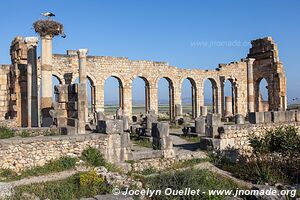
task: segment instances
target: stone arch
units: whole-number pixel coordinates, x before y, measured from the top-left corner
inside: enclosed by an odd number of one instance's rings
[[[123,77],[117,74],[113,73],[112,74],[103,78],[103,102],[104,102],[105,94],[104,96],[105,88],[105,81],[111,77],[115,78],[118,81],[119,85],[119,108],[123,109],[124,111],[124,86],[126,82],[123,78]],[[104,105],[104,103],[102,104]]]
[[[213,77],[209,76],[208,77],[204,77],[202,83],[202,89],[203,87],[202,94],[202,99],[201,101],[203,102],[202,105],[205,105],[205,97],[204,93],[205,87],[204,89],[205,83],[205,81],[209,81],[210,85],[211,85],[212,91],[211,95],[212,105],[211,112],[214,113],[219,113],[219,89],[217,79]]]
[[[237,103],[237,88],[235,87],[236,85],[236,80],[234,77],[230,76],[228,77],[221,77],[221,103],[222,115],[224,118],[227,117],[231,117],[235,115],[237,108],[236,109]],[[229,89],[225,87],[228,86],[230,86],[229,91],[225,91],[225,89]],[[225,92],[228,92],[226,95]],[[231,85],[228,85],[229,84]]]
[[[51,79],[53,80],[51,80],[52,86],[51,84],[52,96],[52,102],[56,102],[59,100],[57,99],[58,97],[56,94],[55,89],[55,85],[58,85],[56,84],[57,82],[60,86],[62,84],[62,80],[64,80],[60,78],[58,74],[56,74],[52,73]]]
[[[157,78],[156,79],[156,86],[158,89],[158,83],[160,79],[164,79],[168,82],[169,88],[169,116],[170,120],[173,120],[175,117],[175,113],[174,96],[174,81],[170,78],[167,76],[161,76]]]
[[[270,83],[270,79],[267,77],[261,77],[256,80],[254,85],[255,89],[255,110],[258,112],[268,111],[270,110],[271,100],[270,102],[271,96]],[[261,87],[262,82],[264,82],[264,80],[267,85],[266,84],[267,93],[267,97],[265,100],[262,96],[261,91],[262,88]]]
[[[90,103],[91,107],[90,113],[94,113],[96,109],[95,110],[96,100],[96,93],[95,80],[92,76],[88,75],[87,76],[87,89],[88,103]],[[89,87],[91,88],[88,88]]]
[[[151,99],[150,92],[150,85],[149,78],[148,78],[141,73],[140,74],[132,76],[130,79],[131,81],[131,87],[133,90],[133,81],[138,78],[142,79],[144,81],[145,85],[145,112],[147,113],[150,109],[150,103]],[[131,107],[133,110],[133,97],[132,100],[132,107]],[[133,92],[132,90],[132,94],[133,96]]]
[[[182,112],[183,114],[183,109],[182,92],[182,87],[184,80],[188,80],[190,82],[191,86],[191,103],[192,109],[191,107],[192,113],[192,118],[196,118],[198,116],[197,109],[197,85],[195,79],[191,77],[187,76],[186,76],[180,79],[180,81],[179,88],[181,92]]]

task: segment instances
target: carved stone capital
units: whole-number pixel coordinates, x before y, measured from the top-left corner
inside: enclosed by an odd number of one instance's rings
[[[253,64],[255,60],[255,58],[247,58],[246,61],[248,65],[253,65]]]
[[[28,48],[29,47],[36,47],[38,44],[38,38],[36,37],[26,37],[25,36],[24,41]]]
[[[83,58],[87,56],[88,49],[78,49],[77,54],[79,58]]]

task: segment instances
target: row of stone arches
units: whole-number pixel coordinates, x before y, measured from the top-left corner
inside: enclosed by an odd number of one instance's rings
[[[232,78],[223,79],[220,84],[213,78],[208,78],[204,80],[203,86],[202,90],[197,89],[198,86],[196,81],[193,78],[187,77],[182,79],[179,89],[181,92],[180,102],[183,106],[183,114],[188,114],[194,118],[200,115],[198,108],[200,105],[204,105],[208,107],[208,112],[228,114],[227,111],[233,115],[238,112],[237,107],[237,99],[238,93],[236,81]],[[131,81],[132,89],[132,101],[133,105],[132,110],[132,114],[145,113],[151,108],[150,101],[150,84],[148,79],[142,76],[137,76]],[[172,79],[166,77],[162,77],[157,80],[156,86],[157,85],[156,89],[160,91],[160,87],[165,87],[162,92],[157,92],[157,96],[158,106],[158,112],[165,112],[170,116],[175,116],[176,114],[174,92],[175,88]],[[124,109],[124,84],[121,78],[116,75],[113,75],[105,79],[104,84],[104,107],[110,104],[114,104],[118,107]],[[88,100],[90,108],[89,111],[94,113],[96,102],[96,87],[94,81],[88,76],[87,86]],[[63,82],[59,76],[54,74],[52,79],[53,85],[62,84]],[[261,96],[256,96],[257,110],[261,109],[261,103],[262,101],[266,102],[265,95],[262,96],[264,100],[261,100]],[[226,110],[226,98],[231,100],[231,106],[230,111]],[[109,98],[114,100],[110,103],[106,97],[112,92],[119,95]],[[111,87],[106,87],[107,82],[114,82]],[[260,87],[256,87],[257,94],[260,94]],[[204,96],[202,103],[199,99],[199,95]],[[78,78],[73,78],[72,81],[77,84]],[[267,82],[262,78],[257,85],[261,82]],[[164,82],[164,86],[160,86],[160,82]],[[135,92],[137,86],[139,92]],[[184,86],[189,85],[190,89]]]

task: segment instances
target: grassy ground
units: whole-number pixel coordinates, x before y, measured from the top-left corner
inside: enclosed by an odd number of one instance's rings
[[[232,181],[223,177],[221,177],[207,170],[191,169],[193,168],[182,171],[165,172],[155,176],[149,176],[144,179],[144,183],[146,188],[153,189],[159,189],[163,191],[167,188],[171,188],[174,190],[181,190],[185,188],[189,188],[195,190],[200,189],[200,194],[193,196],[189,195],[185,196],[169,196],[164,194],[164,191],[161,196],[156,196],[153,198],[158,200],[162,199],[167,200],[182,200],[189,199],[187,200],[198,199],[221,200],[225,198],[224,196],[208,196],[208,189],[226,189],[226,190],[238,188],[238,186]]]

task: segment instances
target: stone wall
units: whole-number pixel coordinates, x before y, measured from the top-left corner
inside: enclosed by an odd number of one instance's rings
[[[90,146],[99,149],[107,160],[110,162],[120,162],[123,158],[127,157],[123,155],[124,151],[121,147],[121,136],[117,134],[108,135],[104,134],[87,134],[85,135],[63,136],[45,136],[26,138],[18,138],[4,139],[0,140],[0,168],[8,168],[16,171],[20,171],[26,168],[43,165],[51,160],[57,159],[63,156],[80,156],[82,151]]]
[[[254,134],[258,136],[261,136],[265,134],[267,130],[271,130],[284,126],[294,126],[298,128],[299,128],[299,135],[300,133],[300,122],[282,122],[280,123],[273,123],[251,124],[243,124],[229,125],[225,125],[223,126],[224,130],[220,135],[221,140],[225,140],[223,141],[229,140],[228,144],[232,144],[233,142],[234,147],[232,148],[237,149],[241,152],[239,153],[248,154],[252,152],[252,148],[250,147],[249,140],[249,135]]]
[[[158,111],[158,81],[162,78],[166,78],[171,88],[171,92],[170,96],[172,99],[171,105],[174,114],[175,104],[181,104],[181,89],[184,79],[188,78],[197,90],[194,92],[196,103],[196,114],[200,115],[200,106],[204,106],[204,82],[206,79],[210,80],[215,90],[215,112],[222,113],[222,99],[222,88],[225,80],[231,80],[236,90],[236,104],[235,113],[246,114],[247,108],[247,71],[246,62],[242,61],[225,64],[220,65],[217,69],[213,70],[189,69],[182,69],[169,65],[164,62],[160,62],[140,60],[129,60],[128,58],[103,56],[87,56],[87,75],[93,86],[95,91],[95,99],[94,106],[96,111],[104,111],[104,84],[106,79],[110,77],[115,77],[119,82],[122,95],[121,106],[127,115],[131,115],[132,111],[132,82],[135,78],[140,77],[145,81],[147,88],[148,101],[149,108]],[[73,74],[72,82],[74,82],[78,76],[78,60],[76,55],[68,51],[69,55],[61,55],[57,54],[53,55],[53,64],[55,71],[51,72],[62,82],[64,82],[64,75],[69,73]]]
[[[10,65],[0,65],[0,120],[7,119],[8,119],[9,113],[9,77]]]
[[[133,60],[123,57],[101,56],[87,56],[86,69],[87,76],[91,83],[92,105],[92,111],[104,111],[104,88],[105,80],[110,77],[116,78],[119,82],[120,107],[124,110],[124,114],[130,117],[132,114],[132,83],[135,78],[139,77],[143,79],[145,83],[145,103],[146,111],[153,109],[158,113],[158,83],[161,78],[165,78],[169,84],[169,112],[173,120],[180,111],[176,112],[176,105],[182,105],[181,95],[182,84],[185,79],[189,80],[192,86],[192,97],[193,117],[200,116],[200,107],[204,105],[204,99],[209,98],[213,99],[213,112],[224,116],[225,112],[224,91],[224,84],[226,80],[230,81],[233,89],[232,94],[233,114],[241,114],[245,116],[248,110],[247,105],[248,100],[247,91],[249,89],[247,83],[247,61],[243,59],[237,62],[233,62],[226,64],[220,64],[215,70],[187,69],[171,66],[165,62],[161,62],[142,60]],[[283,109],[286,107],[286,87],[285,76],[283,66],[279,59],[277,47],[272,38],[268,37],[252,41],[252,46],[247,58],[256,58],[253,66],[255,98],[259,97],[259,91],[257,86],[262,78],[266,78],[269,84],[269,100],[270,110]],[[24,75],[27,63],[27,48],[22,37],[16,37],[11,45],[12,73],[15,77],[14,86],[10,88],[15,98],[10,109],[12,111],[11,116],[17,117],[18,126],[26,126],[26,116],[21,116],[26,114],[26,82]],[[75,82],[79,75],[79,67],[77,51],[72,50],[68,50],[66,54],[52,54],[52,69],[51,73],[59,80],[60,84],[70,84]],[[204,97],[204,80],[209,80],[212,85],[212,94],[208,97]],[[41,83],[41,61],[38,59],[38,83]]]
[[[267,37],[251,41],[252,45],[249,51],[248,58],[254,58],[255,60],[253,64],[253,75],[255,98],[255,105],[256,111],[264,111],[262,106],[259,105],[264,103],[262,103],[260,97],[260,83],[262,79],[266,80],[268,84],[268,99],[266,99],[268,102],[269,110],[284,110],[287,108],[286,85],[286,80],[284,68],[279,58],[279,54],[277,46],[271,37]]]

